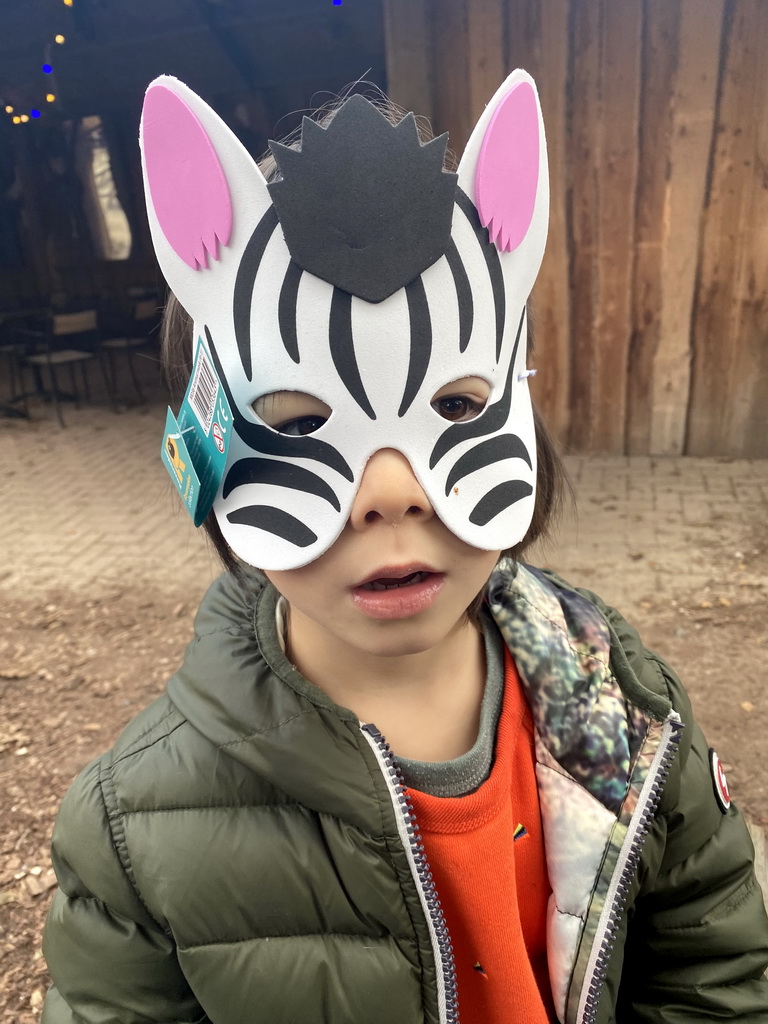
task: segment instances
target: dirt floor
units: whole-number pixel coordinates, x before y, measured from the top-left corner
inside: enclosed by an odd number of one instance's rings
[[[37,1022],[48,980],[40,946],[44,919],[55,885],[49,858],[49,842],[56,810],[72,778],[88,761],[109,746],[125,723],[158,694],[179,661],[191,634],[193,614],[208,580],[162,589],[144,577],[127,575],[96,597],[84,601],[83,590],[5,588],[0,597],[0,795],[0,1018],[10,1024]],[[733,795],[753,822],[768,827],[768,789],[765,766],[768,701],[765,694],[765,671],[768,660],[768,623],[766,615],[768,552],[763,523],[746,535],[706,552],[693,584],[672,574],[660,591],[657,569],[646,552],[630,549],[623,554],[626,570],[613,567],[611,578],[620,579],[624,570],[638,580],[629,612],[649,645],[667,658],[687,683],[701,724],[726,765]],[[576,562],[563,566],[555,552],[549,561],[574,579],[613,598],[599,572],[575,574]]]
[[[0,614],[3,638],[0,642],[0,701],[4,711],[0,728],[0,819],[3,825],[0,852],[0,1019],[12,1024],[37,1021],[48,981],[41,949],[43,921],[56,883],[50,867],[49,846],[53,822],[60,800],[77,771],[111,744],[125,723],[160,692],[190,637],[193,608],[182,601],[169,604],[168,595],[131,588],[82,603],[70,594],[52,592],[43,600],[2,600]]]

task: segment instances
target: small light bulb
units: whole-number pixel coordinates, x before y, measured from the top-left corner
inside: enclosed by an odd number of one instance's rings
[[[47,63],[46,63],[42,65],[42,70],[43,72],[48,74],[52,73],[53,69],[51,65]]]
[[[65,36],[61,34],[57,34],[54,38],[56,43],[59,44],[64,44],[65,42]]]
[[[73,0],[63,0],[64,5],[70,7],[74,6],[73,5]]]
[[[13,117],[13,122],[14,124],[18,124],[22,121],[21,120],[20,116],[17,115]]]
[[[46,100],[49,104],[50,103],[54,102],[56,98],[55,94],[51,93],[46,94]]]
[[[9,114],[13,114],[14,110],[13,106],[9,105],[5,105],[5,112]]]
[[[20,119],[22,123],[25,123],[29,121],[29,116],[26,114],[22,114],[24,115],[21,115]]]
[[[41,114],[39,110],[37,109],[30,109],[30,114],[32,118],[40,118]]]

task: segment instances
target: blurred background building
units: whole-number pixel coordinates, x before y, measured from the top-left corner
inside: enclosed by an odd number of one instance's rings
[[[768,0],[153,0],[6,0],[0,7],[0,401],[6,414],[30,412],[19,396],[50,391],[45,357],[69,347],[107,365],[106,399],[134,393],[144,399],[130,347],[153,339],[164,292],[144,216],[137,133],[144,88],[159,73],[175,74],[203,96],[229,123],[255,158],[298,126],[301,116],[360,78],[379,86],[401,105],[432,118],[436,132],[450,131],[450,148],[459,156],[473,124],[505,74],[521,65],[538,80],[548,135],[552,189],[551,235],[535,297],[535,397],[558,438],[573,452],[768,457]],[[71,386],[81,386],[70,364]]]

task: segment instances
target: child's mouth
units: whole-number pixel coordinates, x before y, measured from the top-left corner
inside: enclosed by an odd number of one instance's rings
[[[431,575],[428,571],[418,571],[399,578],[380,578],[361,585],[361,589],[372,591],[379,591],[390,590],[409,586],[421,582]]]
[[[358,611],[370,618],[381,620],[404,619],[426,610],[437,598],[445,584],[445,574],[425,569],[419,569],[399,575],[390,575],[378,576],[355,586],[351,590],[352,600]]]

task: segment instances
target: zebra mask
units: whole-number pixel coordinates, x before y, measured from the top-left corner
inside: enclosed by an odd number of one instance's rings
[[[193,345],[200,338],[215,366],[235,417],[226,469],[213,509],[227,543],[244,562],[270,570],[296,569],[325,553],[345,527],[367,461],[378,449],[393,448],[405,455],[440,520],[461,540],[483,550],[505,549],[521,541],[530,524],[535,500],[536,446],[526,367],[526,304],[546,246],[549,195],[545,140],[538,97],[531,77],[518,69],[506,80],[478,119],[455,175],[442,169],[447,135],[421,145],[412,113],[395,126],[361,95],[349,97],[325,129],[305,117],[299,150],[270,143],[282,177],[269,186],[248,152],[213,110],[182,83],[164,75],[150,84],[142,111],[141,142],[148,213],[156,254],[168,284],[194,321]],[[323,401],[332,412],[314,432],[293,437],[264,423],[253,407],[258,398],[280,391],[305,392]],[[449,423],[431,406],[435,394],[449,383],[470,376],[483,378],[492,388],[485,407],[475,419]]]

